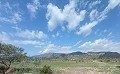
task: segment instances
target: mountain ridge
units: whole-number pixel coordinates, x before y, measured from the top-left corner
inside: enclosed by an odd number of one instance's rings
[[[34,56],[32,56],[32,58],[36,58],[45,60],[50,59],[74,59],[72,58],[77,59],[86,59],[84,58],[91,59],[95,59],[108,58],[120,58],[120,53],[116,52],[88,52],[84,53],[79,51],[75,52],[69,53],[45,53],[40,55]]]

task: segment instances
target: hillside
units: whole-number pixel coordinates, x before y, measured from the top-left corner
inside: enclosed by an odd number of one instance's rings
[[[120,54],[116,52],[89,52],[85,53],[81,52],[74,52],[66,54],[64,53],[47,53],[39,55],[34,56],[31,58],[44,59],[42,60],[55,59],[93,59],[106,58],[120,58]]]

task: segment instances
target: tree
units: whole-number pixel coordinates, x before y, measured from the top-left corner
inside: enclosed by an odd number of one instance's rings
[[[1,71],[2,69],[3,73],[4,74],[10,69],[12,63],[16,61],[16,62],[20,62],[21,61],[26,57],[26,53],[24,53],[22,48],[16,47],[15,46],[10,44],[0,43],[0,64],[4,65],[4,66],[0,68]]]

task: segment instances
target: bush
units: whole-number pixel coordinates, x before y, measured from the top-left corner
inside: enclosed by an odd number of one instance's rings
[[[43,66],[44,67],[40,69],[40,74],[52,74],[53,73],[50,67],[51,66],[45,66],[47,65]]]
[[[29,68],[15,68],[14,71],[21,72],[26,72],[26,73],[31,71],[33,69]]]
[[[120,68],[120,66],[115,66],[118,68]]]

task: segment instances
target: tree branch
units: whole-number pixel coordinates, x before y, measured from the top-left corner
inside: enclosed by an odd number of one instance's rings
[[[0,63],[6,66],[7,68],[8,66],[4,61],[0,61]]]

